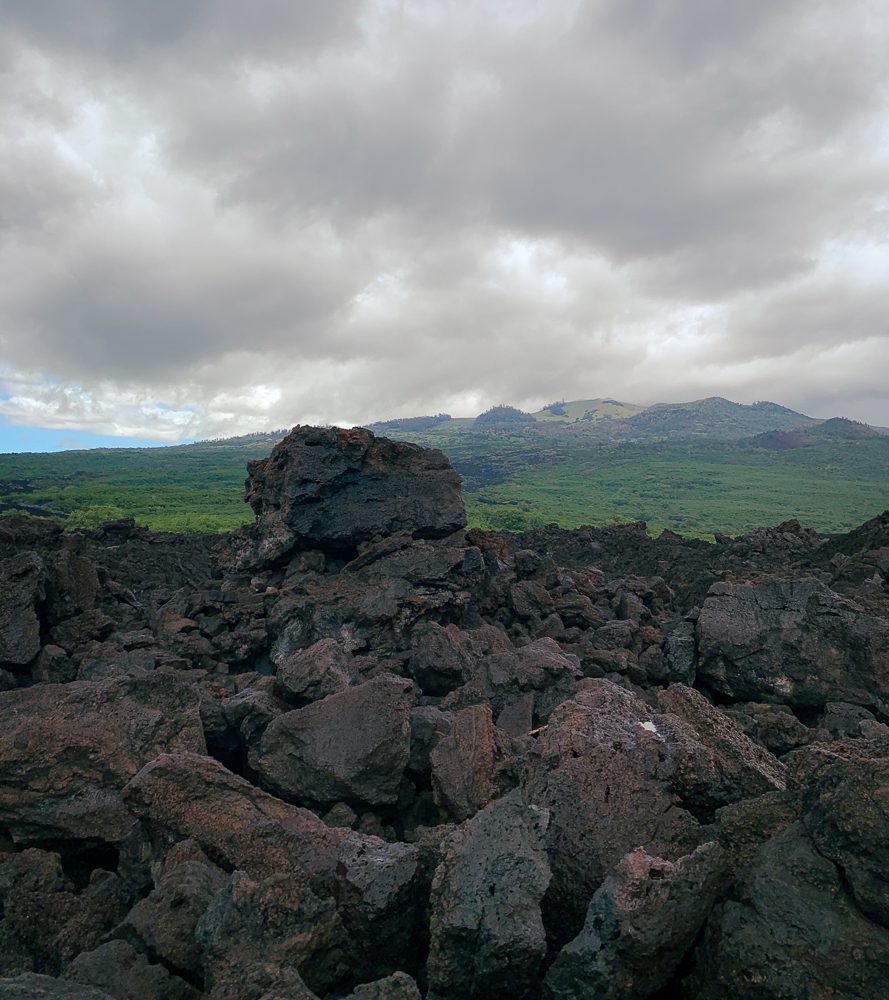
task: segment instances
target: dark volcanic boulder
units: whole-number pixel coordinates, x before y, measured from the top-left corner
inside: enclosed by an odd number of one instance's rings
[[[36,611],[36,604],[45,597],[45,571],[42,561],[35,552],[23,552],[0,562],[0,664],[20,668],[26,666],[37,654],[40,648],[40,625]]]
[[[543,839],[548,813],[524,804],[518,789],[487,807],[454,831],[442,846],[443,856],[432,884],[428,1000],[450,1000],[457,997],[473,1000],[522,1000],[535,996],[547,944],[539,906],[551,878]]]
[[[198,1000],[201,994],[180,978],[171,974],[163,965],[154,964],[126,942],[116,940],[105,943],[95,950],[80,954],[66,970],[64,979],[103,990],[116,1000]]]
[[[125,788],[125,798],[131,809],[146,821],[156,837],[167,837],[170,843],[186,838],[194,838],[211,859],[229,869],[239,869],[258,879],[280,872],[304,878],[308,875],[331,876],[336,866],[336,851],[349,831],[329,828],[311,812],[284,803],[230,772],[214,759],[189,753],[163,754],[143,768]]]
[[[63,684],[38,684],[33,687],[0,693],[0,821],[18,842],[33,842],[58,837],[77,837],[109,842],[123,841],[134,822],[123,802],[120,791],[144,764],[166,750],[205,752],[196,688],[171,675],[154,674],[143,677]]]
[[[578,922],[597,887],[625,854],[640,846],[652,855],[673,861],[693,851],[702,836],[701,824],[712,822],[715,809],[732,801],[783,788],[783,767],[765,750],[750,740],[728,718],[720,730],[721,714],[694,690],[675,684],[663,694],[663,712],[657,713],[631,692],[607,680],[585,680],[575,698],[558,706],[538,739],[536,752],[529,758],[529,799],[552,811],[547,840],[554,877],[548,903],[561,932],[577,933]]]
[[[259,1000],[272,990],[279,989],[281,998],[310,996],[300,976],[300,968],[308,962],[315,979],[327,990],[337,962],[337,954],[346,942],[333,902],[320,898],[292,875],[272,875],[257,883],[242,872],[234,872],[224,890],[217,894],[198,924],[196,936],[205,956],[204,966],[206,995],[213,1000]]]
[[[224,873],[214,865],[196,860],[187,860],[180,864],[173,865],[162,875],[153,891],[145,898],[138,902],[115,932],[116,937],[132,940],[165,963],[178,969],[198,972],[202,955],[195,939],[195,927],[215,895],[226,885],[227,879]]]
[[[413,682],[391,675],[381,675],[360,685],[348,688],[303,708],[286,713],[273,720],[265,731],[258,751],[251,755],[251,763],[267,787],[289,799],[332,804],[341,801],[355,801],[373,805],[392,804],[397,800],[401,778],[409,759],[410,713],[414,701]]]
[[[375,536],[406,532],[415,538],[439,538],[465,527],[466,517],[457,474],[441,451],[376,437],[368,429],[327,429],[298,426],[277,445],[268,459],[249,463],[246,498],[257,516],[257,526],[262,538],[258,552],[260,560],[274,560],[297,547],[349,552]]]
[[[116,1000],[111,994],[93,987],[75,983],[61,981],[48,976],[28,973],[12,978],[0,979],[0,1000]]]
[[[849,740],[833,743],[820,743],[793,754],[790,760],[791,788],[799,794],[804,811],[803,822],[818,852],[835,863],[843,873],[851,892],[862,913],[889,929],[889,738],[874,740]]]
[[[712,587],[698,618],[698,679],[718,693],[738,700],[779,702],[802,708],[821,708],[828,702],[843,702],[871,706],[884,713],[889,712],[889,620],[869,613],[853,602],[837,594],[815,578],[796,580],[768,579],[754,583],[718,583]]]
[[[692,944],[720,889],[723,870],[721,849],[712,841],[674,863],[651,857],[640,847],[625,857],[592,898],[581,934],[564,947],[547,974],[544,995],[548,1000],[587,1000],[590,996],[607,1000],[644,1000],[666,984]]]
[[[692,1000],[722,1000],[727,997],[743,1000],[789,1000],[830,997],[864,1000],[885,996],[889,973],[889,933],[862,915],[844,889],[842,873],[831,861],[820,854],[800,824],[794,824],[768,841],[760,850],[729,898],[717,904],[707,924],[702,942],[696,952],[695,968],[681,995]]]

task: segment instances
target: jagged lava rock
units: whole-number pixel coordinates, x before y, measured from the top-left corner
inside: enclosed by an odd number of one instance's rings
[[[889,620],[866,612],[864,608],[832,591],[820,580],[810,578],[797,580],[771,579],[748,583],[720,583],[713,585],[698,617],[698,679],[718,693],[739,700],[780,702],[804,708],[822,707],[828,702],[846,702],[870,706],[889,713]]]
[[[370,430],[355,428],[349,430],[298,426],[277,445],[268,459],[249,463],[246,496],[254,511],[262,538],[258,554],[262,560],[275,560],[295,548],[316,548],[349,552],[375,536],[407,532],[415,538],[441,538],[466,526],[466,517],[457,474],[441,451],[375,437]]]
[[[205,753],[196,688],[172,675],[155,674],[143,677],[63,684],[46,684],[0,693],[0,821],[20,843],[70,836],[114,843],[127,837],[134,819],[122,801],[121,790],[143,765],[168,749]]]
[[[524,804],[520,790],[515,790],[457,828],[443,844],[443,858],[432,883],[428,1000],[450,1000],[455,997],[478,1000],[524,1000],[535,995],[547,944],[539,905],[551,878],[543,838],[548,818],[547,811]]]
[[[117,1000],[111,994],[93,987],[75,983],[62,981],[45,975],[26,973],[13,978],[0,979],[0,1000]]]
[[[585,1000],[591,996],[605,1000],[644,1000],[667,983],[692,943],[715,901],[723,875],[723,854],[716,842],[709,842],[674,863],[649,856],[641,847],[625,856],[592,898],[581,934],[565,946],[547,973],[544,991],[545,1000]]]
[[[272,721],[264,732],[259,750],[251,755],[251,763],[267,787],[289,799],[330,804],[340,801],[361,802],[372,805],[393,804],[397,799],[401,778],[409,759],[410,712],[415,700],[411,681],[392,675],[381,675],[361,684],[348,688],[302,708],[283,714]]]
[[[728,898],[718,903],[706,925],[702,941],[695,953],[695,968],[678,995],[689,1000],[722,1000],[727,997],[743,1000],[783,1000],[830,997],[864,1000],[885,996],[889,973],[889,934],[863,916],[844,889],[842,872],[816,849],[801,824],[795,823],[764,843]]]
[[[160,834],[166,834],[171,843],[184,838],[194,838],[212,860],[260,879],[276,873],[292,874],[304,878],[315,875],[330,876],[335,869],[337,848],[349,831],[330,828],[311,812],[285,803],[230,772],[214,759],[190,753],[162,754],[144,767],[125,788],[124,794],[130,808]]]

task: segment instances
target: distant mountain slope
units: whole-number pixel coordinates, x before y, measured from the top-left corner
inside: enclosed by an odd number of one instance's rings
[[[709,397],[686,403],[656,404],[627,419],[625,423],[630,435],[649,438],[663,438],[693,436],[724,439],[739,439],[767,431],[790,431],[816,426],[820,421],[771,402],[759,402],[752,404],[740,404],[721,397]]]
[[[856,442],[865,439],[878,439],[886,437],[884,432],[865,424],[844,418],[832,418],[798,430],[784,431],[768,431],[753,437],[750,442],[753,446],[774,450],[787,450],[804,447],[814,447],[821,444],[845,442]]]
[[[721,397],[710,397],[690,402],[657,404],[647,407],[610,398],[554,402],[532,414],[526,414],[510,406],[497,406],[474,418],[455,419],[446,414],[390,420],[368,425],[377,433],[416,433],[428,435],[431,442],[440,435],[442,441],[468,431],[478,434],[527,434],[575,440],[580,436],[603,441],[662,441],[674,439],[701,438],[721,440],[739,440],[770,431],[793,431],[817,425],[818,420],[771,402],[740,404]]]
[[[625,419],[643,411],[647,408],[640,405],[609,399],[595,399],[553,403],[533,414],[538,421],[564,423],[587,423],[602,420]]]

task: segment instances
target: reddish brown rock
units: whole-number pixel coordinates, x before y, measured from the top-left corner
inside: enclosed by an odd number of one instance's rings
[[[116,843],[126,837],[134,823],[122,799],[121,790],[143,765],[168,749],[203,753],[204,741],[198,710],[198,696],[193,686],[161,674],[96,682],[77,682],[61,685],[43,684],[0,694],[0,822],[22,843],[69,836]]]

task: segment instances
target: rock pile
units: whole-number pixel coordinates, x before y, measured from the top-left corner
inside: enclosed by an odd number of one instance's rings
[[[519,537],[467,532],[458,478],[441,454],[351,431],[298,428],[263,462],[251,464],[247,490],[257,525],[217,541],[150,534],[122,521],[92,533],[65,534],[50,522],[12,517],[0,520],[0,1000],[279,1000],[294,998],[579,1000],[585,998],[876,998],[889,980],[889,512],[842,538],[822,539],[794,522],[710,545],[667,534],[652,540],[641,527],[542,531]]]

